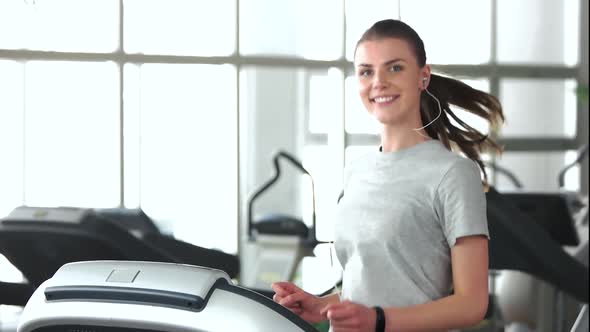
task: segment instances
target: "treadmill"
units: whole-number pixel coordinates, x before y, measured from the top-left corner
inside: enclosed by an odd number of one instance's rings
[[[239,275],[240,269],[240,262],[238,256],[226,253],[216,249],[209,249],[194,245],[177,239],[170,235],[163,234],[151,218],[140,208],[133,209],[125,208],[112,208],[108,209],[95,209],[94,211],[97,215],[108,219],[132,233],[133,235],[155,247],[169,256],[173,257],[176,262],[219,269],[227,273],[231,278],[235,278]]]
[[[67,264],[58,270],[53,277],[42,284],[35,292],[23,311],[17,331],[23,332],[84,331],[119,332],[158,331],[165,332],[224,332],[230,331],[253,332],[318,332],[315,328],[284,307],[257,293],[234,285],[227,274],[218,270],[187,265],[153,262],[115,261],[88,261]]]
[[[549,192],[528,192],[522,190],[522,184],[512,172],[492,163],[491,168],[508,177],[518,190],[514,192],[499,192],[493,187],[486,193],[488,226],[490,231],[489,254],[489,268],[494,269],[516,270],[530,274],[553,285],[582,303],[588,304],[588,285],[589,281],[588,266],[584,262],[583,257],[575,257],[566,252],[563,246],[581,246],[573,211],[578,211],[586,206],[576,193],[567,191]],[[566,172],[587,157],[589,147],[587,143],[579,149],[577,158],[558,173],[558,188],[564,188]],[[587,251],[587,243],[582,245]]]
[[[0,251],[27,279],[29,285],[17,284],[0,285],[10,296],[1,298],[0,303],[24,306],[32,291],[52,276],[63,265],[70,262],[100,260],[149,261],[197,265],[223,270],[231,278],[235,277],[239,270],[239,262],[236,256],[219,251],[198,247],[158,233],[145,234],[144,238],[135,235],[112,218],[108,218],[90,209],[76,208],[44,208],[23,206],[15,209],[6,217],[0,220]]]
[[[566,211],[566,198],[557,194],[512,194],[500,193],[492,187],[486,194],[487,202],[487,216],[490,235],[489,248],[489,269],[504,270],[516,270],[530,274],[553,285],[582,303],[588,303],[589,295],[589,268],[562,249],[562,245],[577,245],[579,241],[571,216]]]

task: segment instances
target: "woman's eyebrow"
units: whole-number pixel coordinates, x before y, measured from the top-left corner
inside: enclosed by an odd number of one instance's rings
[[[400,58],[394,58],[396,59],[389,60],[385,62],[381,65],[386,66],[387,66],[397,62],[404,62],[406,61]],[[364,63],[361,63],[356,66],[358,67],[364,67],[369,68],[373,67],[373,65]]]
[[[404,62],[406,61],[400,58],[395,58],[397,59],[394,59],[387,61],[384,63],[383,62],[383,66],[387,66],[393,64],[397,62]]]

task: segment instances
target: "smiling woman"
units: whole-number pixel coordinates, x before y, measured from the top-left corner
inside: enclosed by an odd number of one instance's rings
[[[509,122],[500,132],[488,130],[488,120],[448,102],[453,113],[482,133],[503,139],[507,152],[496,162],[516,173],[528,189],[555,190],[551,169],[558,171],[587,130],[580,119],[585,119],[587,107],[578,107],[572,90],[587,71],[588,45],[578,43],[587,39],[588,1],[510,0],[376,0],[274,1],[260,0],[219,0],[214,2],[185,0],[13,0],[0,2],[0,202],[0,215],[4,216],[20,204],[146,207],[161,228],[201,246],[212,246],[234,253],[240,249],[245,203],[252,190],[270,173],[269,156],[277,149],[284,149],[299,157],[316,179],[318,237],[325,241],[333,240],[332,224],[339,225],[341,220],[328,217],[343,206],[334,204],[343,184],[344,157],[348,164],[379,153],[384,126],[366,107],[358,93],[359,79],[352,66],[359,38],[373,22],[398,16],[419,32],[426,46],[431,72],[444,72],[499,98]],[[435,129],[447,120],[456,127],[462,127],[445,108],[445,91],[453,85],[442,77],[431,74],[426,78],[427,90],[412,92],[392,85],[383,89],[383,96],[371,104],[385,120],[405,120],[386,111],[414,103],[422,114],[407,133],[418,140],[432,138],[425,146],[445,141]],[[295,175],[262,205],[260,211],[280,211],[308,217],[307,186]],[[381,69],[391,79],[408,74],[408,63],[399,61]],[[587,166],[569,174],[581,190],[587,190]],[[490,171],[490,182],[498,189],[512,189],[512,185]],[[349,166],[344,204],[354,193],[351,180],[359,177]],[[416,64],[411,84],[420,90],[422,65]],[[430,155],[412,173],[438,161]],[[428,91],[441,102],[441,110]],[[422,101],[407,99],[413,93]],[[371,63],[375,71],[383,63]],[[426,182],[424,175],[414,182]]]
[[[420,127],[420,117],[418,112],[411,112],[419,107],[419,95],[421,91],[415,82],[420,82],[420,76],[426,79],[430,72],[429,67],[419,67],[408,45],[403,39],[387,39],[363,42],[357,49],[356,56],[356,68],[360,97],[365,107],[380,123],[392,126],[400,126],[412,128]]]
[[[363,34],[356,47],[354,63],[360,98],[365,108],[380,124],[381,146],[347,164],[344,174],[343,192],[334,215],[334,245],[343,270],[342,292],[322,297],[312,296],[289,282],[274,283],[275,300],[310,322],[329,320],[332,331],[407,331],[448,330],[467,327],[478,323],[486,313],[488,294],[488,234],[484,190],[480,173],[487,177],[479,154],[486,149],[499,149],[495,142],[457,117],[449,106],[455,105],[497,126],[503,119],[502,107],[496,98],[456,80],[432,74],[428,64],[422,40],[412,28],[399,20],[384,20],[376,23]]]
[[[360,95],[366,109],[383,125],[381,134],[383,151],[390,151],[410,146],[424,139],[438,139],[449,149],[453,146],[477,163],[487,181],[487,175],[479,155],[482,150],[501,150],[491,139],[457,117],[450,107],[451,104],[462,108],[490,122],[495,128],[504,120],[501,105],[495,97],[489,94],[475,89],[457,80],[432,74],[429,66],[426,62],[426,55],[423,42],[414,30],[401,21],[385,20],[377,23],[363,35],[357,44],[355,55],[355,63]],[[414,131],[423,137],[407,135],[408,131]],[[454,119],[460,126],[453,125],[449,119]]]

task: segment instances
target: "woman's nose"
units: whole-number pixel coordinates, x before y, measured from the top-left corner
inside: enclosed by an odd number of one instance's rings
[[[388,81],[385,73],[380,71],[378,71],[374,74],[373,79],[373,86],[376,88],[383,87],[387,86]]]

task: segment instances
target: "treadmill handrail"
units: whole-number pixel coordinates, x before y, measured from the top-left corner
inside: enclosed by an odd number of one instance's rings
[[[520,189],[524,188],[522,183],[514,173],[508,169],[501,166],[496,163],[488,163],[485,165],[489,167],[493,170],[507,177],[510,181],[516,188]]]
[[[156,289],[104,286],[93,286],[78,285],[74,286],[57,286],[47,287],[44,292],[47,301],[74,300],[103,300],[129,302],[151,305],[169,306],[181,309],[193,311],[199,311],[203,309],[206,300],[196,295],[174,292]]]
[[[590,145],[586,144],[582,146],[578,152],[577,158],[574,161],[567,165],[562,169],[560,171],[558,175],[558,182],[559,188],[563,188],[565,184],[565,175],[568,170],[577,165],[581,163],[582,160],[588,156],[588,152],[589,146]]]
[[[283,151],[278,151],[273,158],[274,172],[273,176],[251,195],[248,201],[247,221],[248,225],[248,236],[252,237],[253,221],[253,206],[254,202],[259,196],[273,185],[279,178],[281,174],[279,160],[280,158],[284,158],[305,174],[309,176],[311,184],[312,196],[312,230],[309,234],[310,240],[315,243],[316,237],[315,233],[316,229],[316,212],[315,191],[315,187],[313,177],[297,159],[288,153]]]

